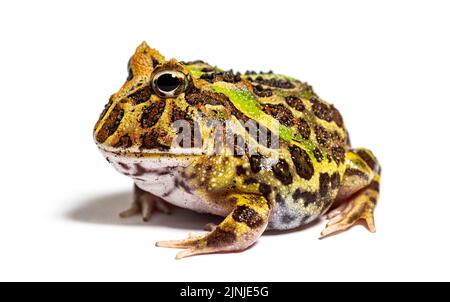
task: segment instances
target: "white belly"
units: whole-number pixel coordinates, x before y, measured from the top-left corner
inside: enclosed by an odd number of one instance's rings
[[[102,150],[103,154],[106,158],[119,172],[132,178],[137,186],[143,190],[151,193],[162,198],[168,202],[177,206],[204,213],[209,213],[222,216],[226,216],[230,211],[220,206],[220,202],[211,202],[199,196],[195,190],[191,190],[182,184],[183,180],[181,174],[184,168],[191,164],[193,157],[132,157],[119,155]]]

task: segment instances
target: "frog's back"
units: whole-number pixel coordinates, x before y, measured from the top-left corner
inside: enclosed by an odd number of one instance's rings
[[[233,114],[244,126],[253,121],[259,129],[267,127],[270,134],[270,125],[277,120],[280,128],[279,143],[276,149],[279,159],[275,164],[273,160],[272,147],[258,145],[259,152],[241,160],[240,164],[234,163],[238,171],[234,178],[241,190],[255,190],[266,195],[275,205],[268,228],[284,229],[293,228],[312,221],[329,208],[336,196],[345,170],[345,156],[349,146],[348,138],[341,115],[335,107],[320,99],[309,85],[293,78],[268,72],[264,73],[248,72],[242,74],[219,70],[199,60],[187,66],[202,79],[210,83],[216,93],[225,94],[237,108]],[[251,110],[243,104],[242,108],[236,95],[230,92],[233,88],[251,92],[251,99],[258,102],[254,105],[261,110],[260,114],[252,116]],[[189,100],[189,93],[185,96]],[[247,105],[252,102],[247,100]]]

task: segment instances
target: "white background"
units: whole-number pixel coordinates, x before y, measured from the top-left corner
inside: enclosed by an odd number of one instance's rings
[[[119,280],[192,281],[196,280],[247,281],[449,280],[449,175],[450,31],[450,6],[447,1],[223,1],[161,1],[149,1],[16,1],[0,3],[0,127],[1,180],[0,211],[0,280]],[[137,218],[121,221],[116,214],[128,206],[131,199],[131,181],[118,173],[102,158],[92,139],[93,126],[108,97],[120,87],[126,78],[126,62],[142,39],[161,51],[168,58],[201,59],[226,69],[243,70],[272,70],[310,82],[321,97],[335,104],[343,114],[354,145],[371,148],[382,163],[381,199],[376,210],[377,234],[371,234],[359,225],[348,232],[323,240],[316,239],[325,222],[320,222],[306,229],[287,233],[263,235],[253,247],[242,253],[200,256],[175,261],[176,250],[153,247],[156,240],[183,239],[189,231],[201,231],[202,225],[216,218],[180,210],[170,217],[159,214],[148,224]]]

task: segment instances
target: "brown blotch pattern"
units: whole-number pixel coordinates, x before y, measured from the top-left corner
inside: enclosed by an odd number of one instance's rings
[[[251,228],[256,228],[262,225],[264,221],[263,220],[261,216],[253,209],[247,206],[243,205],[242,206],[238,206],[233,212],[232,216],[235,221],[237,222],[244,223]]]
[[[361,178],[367,180],[369,179],[368,175],[361,171],[357,169],[349,168],[350,169],[346,169],[344,175],[345,176],[349,177],[356,176]]]
[[[259,154],[254,154],[249,157],[250,167],[253,173],[258,173],[261,169],[261,162],[262,156]]]
[[[283,159],[280,159],[272,168],[275,177],[279,180],[280,180],[283,185],[288,185],[292,183],[293,179],[293,178],[290,172],[288,163]]]
[[[211,105],[224,105],[228,102],[230,102],[226,96],[222,94],[210,92],[211,91],[203,91],[196,89],[185,95],[186,102],[193,106],[200,105],[210,104]]]
[[[330,138],[329,134],[324,127],[320,126],[321,125],[316,125],[314,129],[315,134],[317,142],[318,142],[321,147],[328,147]]]
[[[269,97],[273,95],[273,93],[271,89],[269,88],[265,88],[261,85],[260,84],[256,85],[253,85],[253,91],[257,96],[262,97]]]
[[[295,87],[293,83],[287,79],[271,78],[268,79],[261,76],[257,76],[256,78],[252,79],[253,78],[248,78],[248,80],[264,85],[276,88],[289,89],[293,88]]]
[[[259,188],[259,192],[263,194],[266,198],[271,194],[272,190],[272,189],[269,184],[264,183],[260,183]]]
[[[320,119],[330,122],[332,121],[332,118],[330,109],[327,104],[324,103],[319,101],[315,101],[314,103],[313,101],[312,109],[313,113]]]
[[[287,108],[281,104],[265,104],[262,108],[263,111],[276,119],[282,124],[286,126],[292,126],[293,124],[294,117],[291,111]]]
[[[298,111],[303,111],[305,110],[305,106],[301,99],[295,96],[288,96],[284,98],[286,99],[287,104]]]
[[[122,136],[121,136],[117,143],[112,146],[116,148],[122,147],[120,148],[128,148],[132,146],[132,142],[131,137],[127,134]]]
[[[322,198],[328,194],[331,181],[331,179],[328,173],[321,173],[319,176],[319,193]]]
[[[372,156],[368,154],[365,150],[357,150],[356,153],[359,157],[361,157],[364,161],[372,170],[375,169],[376,165],[376,163]]]
[[[296,189],[293,194],[293,198],[294,202],[298,202],[300,198],[301,199],[302,199],[304,203],[304,207],[306,207],[310,204],[314,203],[317,199],[317,197],[315,193],[304,191],[299,190],[301,189]]]
[[[292,160],[296,168],[297,173],[300,177],[304,179],[309,180],[311,179],[314,173],[314,168],[310,158],[306,151],[297,146],[293,146],[289,148],[291,155]]]
[[[103,123],[102,127],[98,132],[96,136],[97,141],[101,143],[102,143],[110,136],[116,131],[119,126],[124,114],[124,110],[122,109],[121,109],[117,104],[111,112],[107,120]]]
[[[146,86],[129,95],[129,98],[133,100],[134,104],[139,104],[145,102],[149,100],[151,95],[151,90],[150,86]]]
[[[154,126],[157,123],[161,116],[164,110],[165,106],[165,102],[161,101],[156,101],[143,109],[143,112],[141,118],[141,126],[144,128],[150,128]]]
[[[298,121],[297,126],[299,132],[304,139],[309,139],[311,131],[310,127],[306,120],[302,118],[300,118],[296,121]]]
[[[333,120],[336,124],[338,127],[342,128],[344,125],[343,119],[339,111],[332,105],[330,107],[331,115]]]
[[[320,163],[323,159],[323,155],[318,148],[315,148],[313,152],[314,158],[315,156],[316,161]]]
[[[95,126],[96,129],[98,125],[102,119],[103,119],[107,112],[110,108],[113,103],[112,97],[111,97],[108,102],[104,107]]]
[[[330,182],[331,180],[331,185],[332,189],[335,189],[339,187],[340,185],[340,176],[338,172],[334,172],[331,176]]]
[[[141,136],[141,148],[147,149],[151,149],[168,150],[170,146],[165,146],[159,143],[158,140],[159,135],[157,131],[151,131],[146,133]]]
[[[219,81],[222,81],[232,83],[236,83],[240,81],[241,81],[241,75],[239,72],[235,73],[231,70],[227,71],[217,71],[213,70],[213,71],[209,73],[205,73],[200,76],[200,78],[207,81],[211,83]]]
[[[333,159],[337,164],[344,163],[345,159],[345,149],[341,146],[334,146],[331,148],[331,152]]]
[[[375,181],[373,181],[369,184],[369,188],[377,192],[379,192],[380,191],[379,186],[379,182]]]

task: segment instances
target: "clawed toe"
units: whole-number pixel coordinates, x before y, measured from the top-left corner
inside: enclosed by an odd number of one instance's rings
[[[152,194],[144,191],[135,186],[134,197],[134,201],[130,208],[120,213],[119,215],[121,218],[125,218],[140,214],[142,218],[142,220],[146,222],[150,220],[151,217],[155,211],[159,211],[166,214],[171,214],[172,206],[159,197]]]

